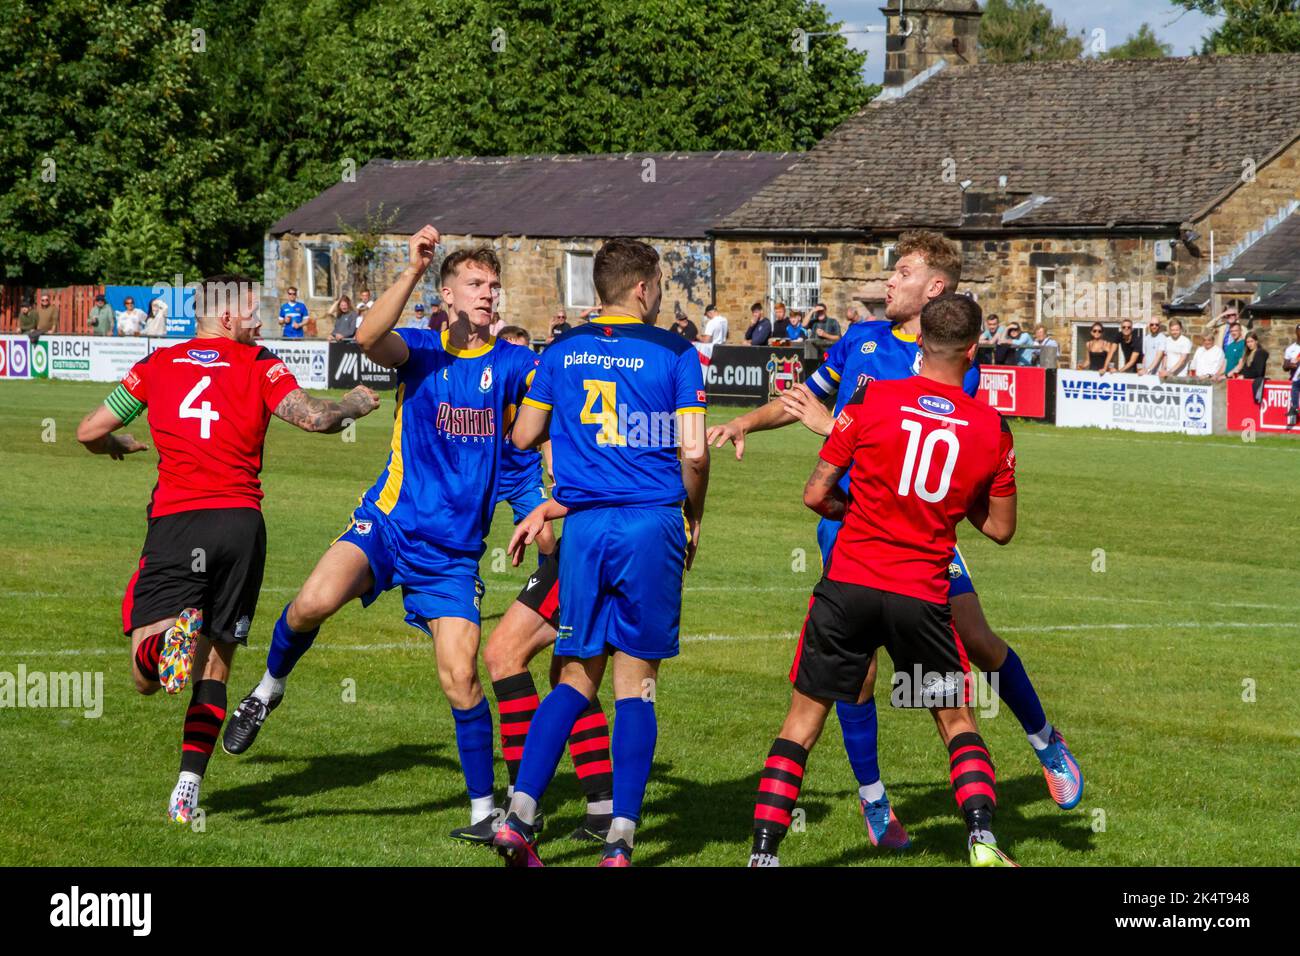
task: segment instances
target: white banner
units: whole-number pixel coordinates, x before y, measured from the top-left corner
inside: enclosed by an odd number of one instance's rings
[[[265,347],[283,361],[296,378],[300,386],[306,389],[324,389],[328,387],[328,343],[324,341],[295,339],[259,339],[258,344]]]
[[[40,344],[46,352],[45,359],[48,378],[81,381],[109,382],[121,380],[134,364],[149,353],[149,340],[138,337],[104,337],[49,335],[42,337]]]
[[[1179,432],[1191,435],[1211,435],[1213,416],[1213,388],[1208,385],[1183,384],[1167,382],[1154,375],[1110,374],[1062,369],[1057,374],[1056,421],[1057,426],[1114,428],[1144,432]]]

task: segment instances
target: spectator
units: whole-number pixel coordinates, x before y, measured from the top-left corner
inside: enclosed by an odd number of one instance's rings
[[[1112,370],[1122,373],[1138,373],[1143,356],[1143,338],[1140,332],[1134,330],[1133,322],[1127,318],[1121,321],[1119,337],[1116,341],[1111,364]]]
[[[1004,331],[1000,326],[998,315],[990,313],[985,319],[985,329],[981,332],[978,342],[979,348],[978,353],[981,361],[994,364],[1002,364],[1006,350],[999,350],[1000,346],[1004,345],[1005,341]]]
[[[165,337],[167,333],[166,325],[168,310],[166,304],[160,297],[150,302],[149,314],[144,326],[143,334],[152,337]]]
[[[810,339],[823,349],[837,341],[843,336],[839,321],[829,316],[824,303],[818,303],[813,309],[806,328]]]
[[[52,304],[50,294],[42,293],[40,297],[40,305],[34,310],[35,320],[34,334],[30,335],[33,342],[39,339],[42,334],[53,334],[58,330],[60,317],[58,306]]]
[[[1022,330],[1018,324],[1013,322],[1007,327],[1005,335],[1005,343],[1008,348],[1007,360],[1009,364],[1024,366],[1033,364],[1034,352],[1032,348],[1033,340],[1029,333]]]
[[[522,327],[513,325],[505,325],[497,335],[498,338],[511,344],[522,346],[527,348],[531,347],[531,338],[527,330]]]
[[[594,307],[584,314],[583,314],[582,319],[584,323],[588,323],[600,317],[600,309]]]
[[[1233,321],[1229,327],[1228,334],[1228,342],[1222,347],[1225,354],[1225,373],[1228,378],[1236,377],[1240,374],[1245,355],[1246,345],[1243,333],[1243,329],[1239,322]]]
[[[791,314],[787,324],[787,330],[785,338],[791,344],[803,340],[807,337],[808,331],[803,325],[803,313],[799,311],[794,311]]]
[[[440,295],[434,294],[431,298],[432,307],[429,313],[428,324],[429,329],[440,332],[446,329],[450,321],[450,317],[446,311],[442,306]]]
[[[1231,339],[1231,325],[1239,321],[1238,311],[1235,307],[1229,306],[1222,312],[1206,330],[1210,333],[1215,333],[1221,329],[1220,346],[1225,349]]]
[[[1033,341],[1037,347],[1037,364],[1044,368],[1056,368],[1059,363],[1059,344],[1048,335],[1044,325],[1038,323],[1035,327],[1033,334]]]
[[[1188,372],[1192,353],[1192,342],[1183,332],[1182,323],[1178,320],[1174,320],[1169,323],[1169,332],[1165,346],[1163,367],[1159,375],[1163,378],[1183,375]]]
[[[772,334],[772,324],[763,314],[761,304],[755,303],[751,308],[751,321],[744,335],[745,341],[754,346],[765,346]],[[784,314],[784,305],[779,305],[778,309]]]
[[[860,321],[863,321],[861,311],[855,306],[851,306],[846,310],[845,317],[845,322],[850,326],[856,324]]]
[[[363,318],[365,314],[373,305],[371,293],[368,289],[361,289],[358,295],[359,297],[354,310]]]
[[[569,330],[570,326],[567,321],[567,315],[564,309],[562,308],[557,310],[552,318],[550,332],[546,342],[549,346],[561,334]]]
[[[145,313],[135,306],[133,298],[128,296],[124,300],[124,309],[116,314],[118,336],[140,336],[146,319]]]
[[[1287,421],[1288,427],[1294,427],[1297,423],[1297,417],[1300,412],[1300,324],[1295,327],[1295,341],[1288,345],[1284,353],[1283,371],[1291,373],[1291,395]]]
[[[355,340],[356,332],[359,324],[360,314],[354,307],[349,297],[344,294],[334,303],[326,313],[326,318],[333,318],[333,327],[328,341],[339,342]],[[416,318],[419,319],[422,306],[416,305]]]
[[[1245,337],[1245,352],[1240,377],[1252,382],[1254,402],[1258,405],[1262,402],[1264,383],[1266,379],[1266,369],[1269,353],[1260,347],[1258,334],[1251,330]]]
[[[1104,338],[1104,327],[1099,323],[1094,323],[1090,328],[1090,336],[1084,347],[1084,353],[1087,359],[1078,363],[1077,368],[1099,372],[1103,372],[1107,369],[1114,346]]]
[[[38,336],[35,330],[36,322],[36,318],[31,302],[23,302],[20,308],[18,319],[20,332],[34,338]]]
[[[718,313],[715,304],[711,303],[705,308],[705,320],[704,331],[698,340],[704,342],[709,342],[715,345],[726,343],[729,331],[729,324],[726,317]],[[761,313],[761,306],[758,311]]]
[[[699,332],[698,328],[687,316],[684,312],[677,311],[671,330],[685,338],[691,342],[696,342],[699,338]]]
[[[303,338],[308,317],[308,310],[304,303],[297,301],[298,290],[291,286],[286,291],[288,301],[282,304],[280,308],[278,321],[284,338]]]
[[[1143,340],[1141,374],[1153,375],[1159,373],[1167,342],[1167,337],[1162,330],[1159,319],[1153,317],[1149,321]]]
[[[775,306],[773,319],[770,325],[769,337],[784,338],[787,336],[788,319],[786,305],[779,302]],[[761,344],[756,342],[753,344]]]
[[[1225,377],[1225,352],[1217,345],[1214,334],[1206,332],[1202,337],[1201,346],[1197,348],[1192,360],[1189,373],[1190,377],[1204,380],[1219,381]]]
[[[92,334],[96,336],[105,336],[113,334],[114,328],[114,313],[111,307],[106,304],[106,297],[102,294],[97,294],[94,300],[94,305],[90,311],[88,319]]]
[[[496,337],[500,335],[501,330],[507,327],[507,321],[497,312],[493,312],[493,320],[489,326],[489,335]]]

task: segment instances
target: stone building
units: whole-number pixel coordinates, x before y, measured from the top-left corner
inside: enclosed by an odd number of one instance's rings
[[[888,6],[886,90],[713,229],[717,300],[722,311],[741,315],[754,300],[802,307],[821,300],[838,316],[855,300],[873,303],[892,267],[893,247],[902,231],[920,227],[936,229],[961,244],[965,287],[990,311],[1025,325],[1045,324],[1071,356],[1094,319],[1113,326],[1124,316],[1143,323],[1175,303],[1194,332],[1242,290],[1220,284],[1245,252],[1291,220],[1300,204],[1300,55],[1170,58],[1161,60],[980,64],[975,42],[980,14],[976,0],[908,0],[904,21]],[[1267,281],[1245,294],[1268,295]],[[1210,289],[1212,243],[1216,283]],[[1260,329],[1269,319],[1252,309]]]
[[[750,152],[448,158],[409,162],[375,160],[272,225],[264,241],[264,315],[275,315],[287,288],[294,285],[317,321],[320,336],[331,331],[324,314],[339,294],[355,295],[366,286],[377,296],[406,264],[408,236],[428,222],[442,232],[444,252],[490,243],[502,261],[502,316],[538,336],[547,334],[550,316],[563,307],[571,320],[597,304],[591,280],[592,256],[604,239],[619,236],[645,239],[660,250],[667,276],[662,312],[670,317],[677,305],[696,321],[715,294],[714,249],[706,230],[793,164],[796,154]],[[437,267],[430,270],[408,306],[408,319],[417,301],[431,306],[437,293]]]

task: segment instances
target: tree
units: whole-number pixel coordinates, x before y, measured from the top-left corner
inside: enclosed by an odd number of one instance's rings
[[[1300,0],[1171,0],[1174,4],[1188,10],[1197,10],[1209,16],[1223,16],[1225,20],[1203,39],[1202,52],[1208,54],[1259,54],[1289,52],[1300,52]]]
[[[181,237],[180,258],[188,275],[233,270],[260,272],[262,234],[273,221],[373,158],[417,159],[466,154],[809,148],[874,94],[860,76],[864,57],[833,32],[828,12],[811,0],[476,0],[8,0],[0,6],[0,93],[0,268],[9,279],[47,284],[115,277],[145,283],[159,279],[151,271],[175,260],[173,231]],[[145,231],[168,240],[157,256],[146,256]],[[797,42],[798,32],[827,34],[809,38],[807,69]],[[42,179],[47,157],[57,166],[57,180]]]
[[[1055,22],[1049,9],[1037,0],[988,0],[980,24],[979,41],[982,61],[996,63],[1077,59],[1083,51],[1083,39],[1070,36],[1068,28]]]
[[[1172,46],[1160,41],[1148,24],[1144,22],[1136,33],[1129,36],[1124,43],[1112,48],[1102,55],[1102,58],[1118,60],[1127,59],[1156,59],[1171,56]]]

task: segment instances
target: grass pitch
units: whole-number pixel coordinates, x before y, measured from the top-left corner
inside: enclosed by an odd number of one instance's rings
[[[1019,651],[1047,709],[1082,762],[1087,790],[1078,809],[1063,813],[1050,801],[1036,761],[1009,709],[979,722],[998,765],[1000,842],[1022,865],[1285,865],[1300,858],[1291,804],[1300,721],[1300,607],[1291,555],[1298,445],[1281,439],[1197,439],[1073,430],[1017,425],[1021,528],[1012,545],[1000,550],[964,525],[960,538],[991,624]],[[0,708],[0,865],[326,864],[497,866],[494,853],[450,843],[446,832],[468,820],[452,725],[426,639],[404,624],[396,593],[364,612],[355,602],[327,624],[253,750],[239,759],[216,752],[203,785],[203,831],[168,824],[164,811],[178,764],[182,712],[188,699],[140,698],[132,689],[118,603],[145,534],[144,507],[156,477],[152,451],[120,463],[87,454],[74,439],[77,421],[110,390],[100,383],[0,383],[0,435],[7,491],[0,506],[0,672],[103,672],[103,714],[92,720],[70,709]],[[799,501],[819,440],[796,427],[752,437],[744,463],[716,452],[700,556],[686,583],[682,656],[664,666],[658,690],[659,744],[638,840],[637,865],[736,865],[745,862],[757,774],[789,700],[785,676],[818,566],[813,517]],[[926,715],[887,707],[888,659],[881,655],[881,765],[896,811],[915,842],[906,855],[881,854],[868,846],[834,717],[811,759],[801,802],[807,825],[784,842],[784,865],[964,865],[964,833],[946,779],[946,756]],[[358,424],[355,442],[304,434],[273,420],[263,473],[270,544],[264,591],[249,648],[238,652],[230,689],[231,709],[261,674],[272,623],[383,465],[391,426],[392,395],[381,410]],[[542,854],[548,863],[590,865],[594,850],[556,837],[578,822],[583,806],[566,757],[544,804],[550,820]],[[483,563],[485,636],[526,579],[493,553],[509,537],[510,513],[502,507]],[[544,686],[546,657],[533,670]]]

